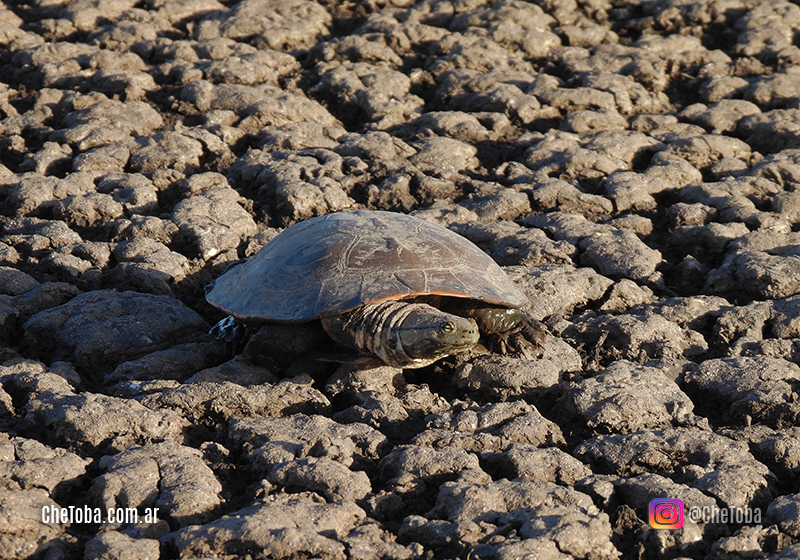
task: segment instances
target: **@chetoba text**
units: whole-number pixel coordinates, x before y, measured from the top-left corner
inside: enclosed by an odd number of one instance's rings
[[[681,499],[655,499],[650,502],[649,507],[649,523],[651,527],[659,529],[678,529],[682,527],[684,523],[684,505]]]

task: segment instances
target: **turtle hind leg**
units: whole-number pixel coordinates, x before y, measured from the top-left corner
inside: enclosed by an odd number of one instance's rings
[[[243,321],[232,316],[227,316],[214,325],[208,332],[220,341],[232,344],[237,354],[246,342],[250,332],[247,326]]]

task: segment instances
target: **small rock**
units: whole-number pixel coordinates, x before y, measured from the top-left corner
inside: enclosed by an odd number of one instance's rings
[[[618,360],[595,376],[578,383],[572,384],[567,394],[572,405],[590,428],[601,432],[628,433],[645,429],[673,425],[694,425],[707,426],[707,422],[693,414],[694,404],[678,387],[657,368],[635,365],[624,360]]]
[[[649,247],[645,244],[633,233],[623,230],[617,230],[608,234],[599,234],[587,237],[580,242],[579,246],[582,251],[581,262],[587,265],[595,267],[601,274],[614,278],[626,277],[635,280],[644,280],[654,275],[657,267],[662,262],[662,256],[660,252]]]
[[[228,435],[234,442],[245,444],[257,467],[265,470],[269,469],[275,464],[309,456],[331,458],[339,461],[346,466],[350,466],[354,460],[366,458],[373,459],[379,456],[378,452],[385,444],[386,438],[374,429],[363,424],[341,425],[323,416],[307,416],[299,413],[292,416],[271,418],[238,418],[231,421]]]
[[[704,414],[716,413],[720,420],[734,420],[749,422],[753,418],[757,422],[779,427],[796,425],[799,411],[795,401],[793,387],[800,379],[800,366],[784,360],[758,356],[709,360],[691,366],[686,370],[683,380],[690,395],[704,404]]]
[[[158,540],[145,538],[133,538],[123,533],[115,531],[103,531],[86,543],[84,551],[84,558],[108,559],[115,558],[123,558],[129,555],[144,560],[158,560],[160,556],[160,544]]]
[[[164,409],[175,410],[185,417],[197,419],[212,415],[226,421],[239,417],[274,416],[297,414],[319,414],[329,412],[330,404],[327,398],[311,386],[296,383],[291,380],[284,380],[277,384],[259,383],[247,388],[225,380],[214,382],[197,381],[193,383],[187,383],[139,398],[141,403],[151,409]]]
[[[101,290],[83,294],[58,307],[37,313],[25,322],[23,344],[37,355],[47,356],[51,360],[73,360],[78,368],[98,373],[103,370],[110,371],[119,364],[197,337],[206,332],[208,325],[195,313],[170,297],[109,290]]]
[[[623,476],[633,476],[658,469],[661,474],[710,495],[729,507],[739,508],[763,506],[771,500],[768,478],[770,473],[767,467],[753,458],[745,442],[737,442],[711,432],[688,428],[669,428],[639,432],[626,435],[609,435],[592,438],[579,445],[573,454],[578,458],[591,464],[593,472],[613,473]],[[668,465],[666,458],[679,451],[688,460],[684,463]]]
[[[57,445],[81,450],[85,452],[118,452],[133,444],[181,438],[181,432],[189,423],[174,412],[152,411],[136,402],[90,393],[75,394],[46,391],[30,401],[23,409],[26,432],[36,433],[38,437]]]
[[[56,511],[60,513],[61,506],[50,499],[46,490],[39,488],[32,488],[24,490],[12,490],[0,489],[0,505],[5,512],[14,512],[0,516],[0,534],[4,543],[4,553],[9,558],[25,558],[43,550],[54,550],[55,554],[64,554],[59,549],[59,538],[64,532],[64,525],[54,519],[43,518],[43,511]]]
[[[170,541],[185,557],[207,554],[210,549],[222,554],[231,553],[231,543],[239,543],[235,548],[236,553],[264,554],[275,557],[307,556],[330,560],[345,560],[344,546],[333,539],[347,534],[366,517],[365,512],[352,502],[344,501],[331,504],[320,503],[320,499],[308,494],[272,496],[204,525],[187,527],[172,534]]]
[[[106,473],[94,479],[89,495],[95,503],[107,510],[115,508],[158,508],[157,518],[170,520],[182,526],[201,523],[212,519],[216,508],[221,504],[220,494],[222,489],[213,472],[202,459],[199,451],[170,441],[142,446],[132,446],[113,456],[107,456],[100,460],[100,466]]]
[[[784,533],[796,538],[800,535],[800,495],[796,494],[778,496],[769,506],[766,512],[766,522],[776,523]]]
[[[275,465],[268,475],[268,479],[271,483],[291,487],[299,487],[306,490],[318,492],[331,502],[343,501],[353,501],[365,498],[373,490],[368,477],[365,472],[352,471],[340,463],[326,458],[306,458]]]

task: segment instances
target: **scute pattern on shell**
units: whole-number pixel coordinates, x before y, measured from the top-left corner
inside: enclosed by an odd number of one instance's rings
[[[255,319],[278,322],[301,322],[341,314],[364,304],[383,300],[428,295],[440,295],[473,299],[510,307],[522,307],[528,299],[492,259],[467,239],[439,225],[407,215],[380,211],[341,211],[301,222],[283,231],[248,261],[227,271],[210,286],[206,298],[213,305],[240,319]]]

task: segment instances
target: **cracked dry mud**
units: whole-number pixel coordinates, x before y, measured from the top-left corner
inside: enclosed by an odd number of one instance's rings
[[[777,0],[419,0],[242,0],[11,0],[0,12],[0,558],[251,558],[390,559],[443,558],[556,560],[800,558],[800,47],[800,4]],[[251,256],[288,224],[349,207],[409,212],[463,234],[493,257],[530,297],[529,312],[552,332],[538,361],[489,354],[412,371],[301,363],[283,378],[239,358],[205,333],[221,314],[204,302],[202,287],[238,258]],[[159,511],[149,522],[59,523],[41,512],[67,507]],[[681,530],[650,529],[647,505],[658,497],[684,500],[687,516]],[[699,507],[752,513],[727,523],[689,516]]]

